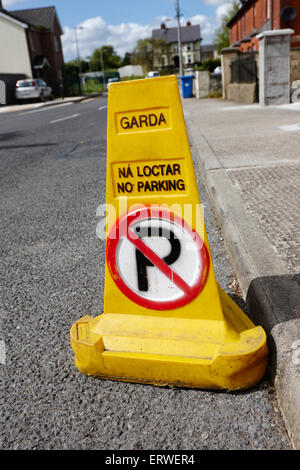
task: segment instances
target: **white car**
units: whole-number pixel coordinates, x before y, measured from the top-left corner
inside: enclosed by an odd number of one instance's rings
[[[157,71],[151,71],[147,74],[146,78],[149,78],[160,77],[160,73]]]
[[[109,87],[111,83],[119,82],[120,80],[119,78],[115,77],[111,78],[109,78],[107,84],[107,92],[109,88]]]
[[[216,75],[222,75],[222,66],[218,66],[214,69],[213,74]]]
[[[53,99],[52,88],[46,84],[43,80],[35,78],[37,79],[32,79],[18,80],[16,84],[16,98],[19,103],[23,102],[26,100],[37,100],[42,102],[48,99]]]

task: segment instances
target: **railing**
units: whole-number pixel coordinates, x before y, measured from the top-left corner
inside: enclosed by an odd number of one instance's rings
[[[254,83],[258,81],[257,72],[257,66],[254,53],[243,53],[238,59],[234,61],[230,64],[231,72],[231,83]]]

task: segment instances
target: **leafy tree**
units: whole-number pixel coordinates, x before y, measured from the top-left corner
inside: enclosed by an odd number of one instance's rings
[[[153,65],[156,60],[162,65],[162,56],[168,53],[168,45],[165,40],[159,38],[155,39],[151,38],[146,38],[138,41],[132,53],[132,64],[142,65],[145,69],[149,70],[153,69]]]
[[[216,67],[221,65],[221,61],[219,58],[215,59],[210,58],[203,62],[203,63],[201,66],[197,67],[197,70],[207,70],[212,73],[215,69]]]
[[[236,0],[235,0],[232,6],[232,7],[227,14],[222,17],[221,24],[217,30],[216,30],[214,38],[214,44],[217,48],[218,53],[220,54],[221,50],[224,48],[229,47],[230,43],[229,33],[229,29],[226,25],[239,9],[241,5],[240,6],[240,1]]]
[[[93,52],[91,58],[91,65],[93,71],[98,71],[102,70],[101,54],[102,52],[104,68],[115,69],[120,67],[122,63],[122,60],[120,56],[115,53],[113,46],[105,45],[100,48],[96,48]]]
[[[65,66],[65,69],[68,69],[73,70],[71,69],[77,70],[75,69],[79,70],[79,61],[77,60],[71,60],[73,61],[66,62],[64,66]],[[88,62],[84,60],[80,60],[81,70],[82,73],[85,73],[89,71],[89,66]]]
[[[128,52],[126,52],[122,62],[122,66],[131,65],[132,59],[132,54]]]

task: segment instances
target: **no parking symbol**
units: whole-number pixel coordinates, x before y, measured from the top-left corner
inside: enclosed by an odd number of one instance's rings
[[[120,290],[132,301],[146,308],[160,310],[167,310],[180,307],[192,301],[204,287],[207,277],[209,266],[209,259],[208,252],[202,240],[196,232],[189,228],[181,218],[170,212],[160,209],[142,208],[129,213],[119,219],[108,238],[107,247],[107,256],[108,266],[113,279]]]

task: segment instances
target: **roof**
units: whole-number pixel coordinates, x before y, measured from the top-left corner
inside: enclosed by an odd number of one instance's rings
[[[177,27],[167,28],[164,29],[156,29],[152,30],[152,39],[156,39],[160,38],[165,40],[168,44],[178,42],[178,31]],[[181,41],[184,43],[188,42],[192,42],[200,40],[200,25],[191,25],[189,26],[181,27]]]
[[[8,12],[2,8],[0,10],[0,16],[5,18],[18,25],[25,29],[29,26],[26,23],[22,22],[21,22],[13,16],[8,13],[10,12]]]
[[[51,7],[46,7],[30,9],[19,10],[9,11],[10,15],[26,23],[31,26],[36,27],[40,27],[44,28],[49,31],[53,31],[55,18],[56,16],[61,34],[63,34],[62,28],[57,15],[55,6],[49,6]]]
[[[201,51],[204,52],[214,52],[216,50],[216,46],[212,45],[202,45],[201,47]]]

